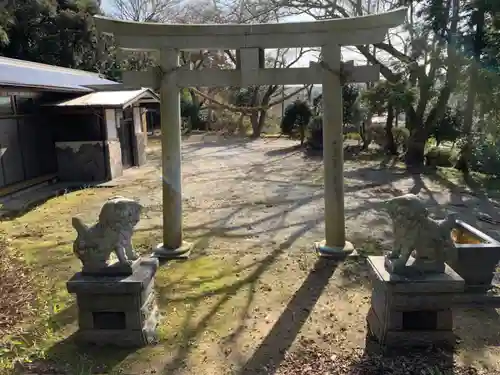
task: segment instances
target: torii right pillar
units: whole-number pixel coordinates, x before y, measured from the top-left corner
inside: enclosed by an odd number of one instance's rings
[[[323,104],[323,160],[324,166],[325,240],[314,245],[318,255],[340,261],[353,252],[354,248],[352,244],[346,240],[344,202],[343,147],[343,110],[341,68],[341,46],[334,44],[322,46],[322,59],[326,66],[323,70],[322,82]]]

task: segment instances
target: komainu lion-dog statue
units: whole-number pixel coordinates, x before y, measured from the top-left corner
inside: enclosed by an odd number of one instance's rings
[[[394,239],[394,248],[386,258],[385,264],[387,270],[391,273],[407,276],[416,274],[443,273],[446,267],[445,263],[446,255],[455,247],[451,236],[451,232],[455,225],[457,217],[455,213],[451,213],[443,220],[436,220],[429,217],[429,212],[420,198],[413,194],[407,194],[384,201],[384,207],[392,220]]]
[[[102,270],[107,268],[110,255],[114,252],[118,259],[118,264],[122,266],[130,265],[133,261],[138,259],[137,255],[134,251],[132,244],[133,229],[139,221],[143,206],[134,200],[119,196],[115,196],[107,200],[101,209],[97,223],[90,227],[84,224],[80,218],[76,217],[72,218],[72,224],[77,233],[77,237],[73,244],[73,253],[82,261],[83,272],[89,272]]]

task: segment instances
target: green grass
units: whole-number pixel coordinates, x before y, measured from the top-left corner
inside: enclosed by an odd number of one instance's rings
[[[116,193],[111,189],[88,189],[55,198],[18,218],[0,223],[0,229],[6,232],[12,240],[10,246],[19,250],[27,264],[31,266],[36,277],[34,285],[39,298],[36,315],[18,324],[14,336],[0,338],[0,373],[6,372],[16,360],[23,362],[48,359],[71,367],[71,373],[85,374],[100,368],[109,374],[117,374],[135,363],[147,363],[150,359],[189,345],[201,337],[205,338],[234,329],[239,311],[245,308],[250,287],[245,278],[257,265],[238,266],[236,261],[232,259],[203,255],[203,251],[210,244],[210,238],[201,236],[194,244],[193,256],[189,262],[174,262],[160,268],[156,275],[156,289],[161,319],[158,332],[160,340],[160,345],[133,351],[81,348],[72,341],[72,334],[77,330],[77,310],[74,297],[66,291],[66,281],[80,269],[80,263],[72,253],[72,242],[76,235],[71,225],[71,217],[79,213],[89,216],[86,210],[93,205],[100,206],[104,200]],[[161,239],[161,228],[153,228],[145,230],[138,230],[133,237],[134,246],[140,253],[147,254]]]
[[[500,195],[500,179],[496,177],[484,174],[477,172],[470,172],[470,179],[465,182],[462,172],[454,168],[446,168],[438,167],[437,172],[438,176],[455,184],[464,188],[469,188],[472,190],[476,190],[478,189],[486,191],[488,194],[496,196]]]

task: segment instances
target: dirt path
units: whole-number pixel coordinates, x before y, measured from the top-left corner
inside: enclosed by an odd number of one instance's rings
[[[249,141],[185,142],[183,148],[184,228],[186,239],[196,244],[191,261],[166,265],[157,275],[157,288],[162,316],[160,324],[161,342],[155,347],[128,354],[108,367],[121,369],[125,374],[248,374],[269,373],[283,361],[288,350],[309,340],[331,352],[344,353],[362,349],[365,344],[365,318],[369,305],[370,288],[366,268],[362,260],[349,261],[337,268],[318,260],[311,250],[313,242],[323,239],[324,221],[321,161],[304,157],[293,142],[283,139]],[[345,200],[347,236],[363,253],[378,253],[390,244],[391,236],[387,219],[377,208],[377,202],[401,192],[419,193],[437,214],[452,208],[461,213],[466,221],[477,226],[474,211],[494,212],[494,205],[465,194],[444,181],[413,178],[399,169],[380,169],[378,162],[345,161]],[[161,240],[161,194],[158,146],[153,143],[150,150],[150,162],[147,167],[128,172],[112,192],[139,199],[146,207],[145,216],[138,227],[137,237],[143,250],[149,249]],[[500,324],[496,310],[457,311],[457,332],[461,339],[460,360],[498,369]],[[93,200],[81,214],[89,221],[95,218],[100,200]],[[496,228],[479,223],[489,234],[498,237]]]

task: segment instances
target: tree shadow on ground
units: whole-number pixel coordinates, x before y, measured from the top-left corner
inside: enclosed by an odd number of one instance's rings
[[[45,359],[35,359],[29,363],[23,365],[24,370],[28,370],[29,373],[55,374],[113,374],[113,370],[132,353],[137,350],[133,348],[121,348],[91,345],[87,345],[77,342],[76,334],[73,334],[68,337],[60,341],[49,349],[45,354]]]
[[[379,169],[373,166],[368,166],[364,167],[360,167],[355,169],[348,170],[344,172],[344,178],[359,180],[365,181],[366,188],[370,188],[382,186],[393,187],[391,188],[395,189],[392,185],[396,182],[408,177],[408,174],[403,170],[395,170]],[[393,190],[393,193],[398,194],[402,194],[405,192]],[[381,179],[381,174],[384,176]]]
[[[415,191],[414,194],[418,194],[422,190],[426,191],[430,196],[430,191],[427,187],[421,177],[424,176],[433,182],[443,187],[449,191],[450,195],[450,204],[454,206],[461,207],[465,207],[464,196],[468,193],[464,187],[462,187],[441,175],[439,174],[437,169],[433,168],[428,168],[424,167],[417,173],[413,173],[412,175],[414,178],[415,185],[413,189]]]
[[[454,362],[452,351],[438,348],[410,348],[392,349],[382,348],[379,344],[371,335],[367,333],[364,348],[347,351],[334,348],[327,350],[308,340],[300,343],[298,350],[288,354],[277,374],[286,375],[314,374],[371,375],[384,375],[388,374],[397,375],[454,375],[457,368]],[[465,375],[475,372],[458,372]]]
[[[467,205],[462,198],[466,195],[474,196],[479,199],[483,204],[483,209],[487,211],[485,212],[494,218],[498,215],[498,204],[489,197],[485,188],[470,178],[465,178],[462,174],[463,186],[460,186],[459,183],[453,181],[440,174],[438,170],[434,169],[427,169],[423,174],[432,181],[441,185],[448,189],[451,195],[451,199],[450,204],[459,207],[466,207]]]
[[[265,152],[265,155],[270,157],[284,155],[293,153],[297,153],[301,151],[303,147],[299,144],[295,145],[283,148],[269,151]]]
[[[363,238],[359,237],[352,238],[352,241],[355,245],[357,255],[346,259],[339,271],[340,285],[345,288],[350,288],[354,289],[362,286],[369,287],[371,286],[371,270],[367,260],[368,256],[377,256],[384,255],[384,253],[390,251],[390,247],[384,247],[380,240],[367,236]]]
[[[292,345],[315,305],[338,265],[323,258],[319,258],[303,284],[296,292],[271,330],[252,356],[243,367],[239,374],[243,375],[264,374],[273,374],[283,360],[287,351]]]
[[[52,186],[40,187],[40,189],[31,191],[21,192],[21,196],[17,197],[13,196],[8,196],[0,198],[0,223],[4,221],[11,221],[19,218],[34,210],[53,199],[75,192],[82,191],[89,188],[98,187],[98,183],[81,184],[65,183],[57,183]]]
[[[498,312],[495,308],[487,307],[478,308],[474,307],[467,308],[461,307],[453,309],[454,315],[454,330],[458,338],[459,348],[464,350],[463,356],[465,362],[479,361],[488,365],[492,359],[484,350],[484,348],[491,347],[500,347],[500,317]]]
[[[386,374],[386,373],[406,375],[435,374],[454,374],[454,354],[452,348],[422,347],[411,348],[397,347],[390,348],[381,346],[377,340],[370,332],[368,326],[366,328],[367,334],[365,340],[365,346],[362,355],[350,365],[347,374]]]
[[[228,273],[244,275],[231,282],[181,300],[185,306],[189,306],[180,328],[171,342],[164,342],[165,345],[170,345],[175,343],[177,350],[172,359],[163,367],[162,374],[170,374],[182,367],[189,355],[192,348],[190,343],[198,339],[205,331],[210,323],[220,312],[229,301],[239,292],[247,290],[244,305],[238,310],[238,326],[230,333],[229,341],[237,340],[244,330],[244,321],[249,315],[249,310],[254,299],[258,281],[287,249],[310,228],[310,223],[306,222],[298,227],[287,240],[283,242],[269,254],[244,266],[231,269]],[[162,304],[170,304],[177,300],[167,297],[175,282],[171,285],[157,286],[160,295],[164,295]],[[200,304],[204,303],[208,297],[215,297],[219,299],[207,309],[205,305],[200,318]],[[194,283],[213,282],[229,275],[221,272],[218,276],[198,280]],[[210,233],[204,235],[224,235],[224,232],[218,234]],[[193,284],[183,287],[191,288]]]
[[[188,282],[180,280],[181,286],[175,280],[168,284],[157,285],[162,305],[167,306],[180,301],[188,307],[184,319],[173,340],[164,342],[165,345],[175,344],[176,353],[163,369],[163,373],[168,374],[182,367],[190,354],[192,347],[190,343],[199,339],[228,302],[242,291],[246,294],[246,303],[237,310],[238,325],[225,340],[229,342],[235,342],[244,330],[245,317],[249,316],[249,310],[255,294],[257,282],[262,276],[295,241],[324,219],[318,218],[313,220],[305,220],[293,225],[294,230],[287,240],[277,247],[266,245],[271,250],[269,254],[246,265],[233,267],[214,276],[198,278]],[[277,365],[301,328],[311,310],[307,305],[313,305],[322,293],[321,283],[325,285],[334,270],[329,266],[324,266],[324,262],[320,260],[299,291],[295,295],[269,336],[264,341],[245,368],[245,373],[249,374],[264,365],[273,366]],[[242,210],[245,204],[234,208],[224,217],[217,218],[209,222],[185,228],[189,238],[214,237],[233,239],[242,239],[249,236],[250,232],[233,233],[238,229],[243,229],[250,224],[254,226],[258,223],[270,223],[263,231],[252,232],[253,235],[276,231],[286,227],[276,220],[319,197],[315,196],[284,203],[283,209],[251,222],[240,225],[227,225],[231,218]],[[230,274],[240,274],[237,280],[187,297],[183,291],[197,290],[202,284],[216,282]],[[174,290],[183,295],[179,301],[171,295]],[[208,298],[216,298],[211,306],[204,305]],[[275,365],[265,362],[265,357],[274,361]],[[225,262],[229,261],[226,253]]]
[[[467,184],[463,185],[451,180],[440,174],[438,170],[430,168],[422,170],[420,174],[413,174],[414,185],[410,192],[417,194],[422,193],[427,197],[430,204],[431,212],[440,217],[444,217],[447,213],[454,212],[458,214],[460,219],[482,231],[496,239],[500,239],[500,230],[498,226],[495,222],[491,223],[480,220],[481,215],[486,214],[490,216],[496,222],[500,221],[499,208],[499,203],[489,197],[481,187],[477,188],[469,188]],[[431,182],[441,187],[441,191],[430,189],[422,177],[426,178]],[[438,202],[435,193],[447,193],[448,197],[446,202]]]
[[[298,181],[292,186],[303,184],[313,189],[310,194],[300,198],[281,198],[283,194],[280,184],[274,194],[277,196],[271,196],[257,202],[227,203],[218,204],[217,208],[223,214],[212,212],[212,220],[185,227],[184,230],[188,238],[195,239],[203,237],[218,238],[229,240],[241,240],[250,237],[276,233],[282,230],[291,230],[291,234],[278,248],[274,245],[267,243],[260,245],[269,248],[272,252],[263,258],[244,266],[245,269],[236,267],[227,272],[235,274],[250,271],[248,275],[228,285],[185,298],[183,302],[193,304],[189,308],[193,313],[186,313],[186,320],[178,331],[177,338],[187,344],[176,345],[178,351],[175,358],[164,368],[165,374],[179,367],[187,357],[190,351],[189,342],[195,341],[207,327],[213,318],[219,313],[230,297],[235,295],[244,288],[248,288],[247,305],[239,310],[238,316],[244,317],[253,298],[253,287],[262,274],[299,238],[321,223],[324,219],[322,215],[307,216],[292,223],[286,223],[284,218],[304,206],[323,198],[321,185]],[[172,289],[188,290],[198,288],[200,284],[215,281],[214,277],[198,279],[180,287],[175,281],[171,286],[161,285],[160,295],[164,301],[160,302],[166,306],[175,302],[170,293]],[[258,210],[265,207],[274,207],[273,211],[260,216],[253,220],[246,220],[240,223],[231,221],[236,217],[252,217],[252,210]],[[206,298],[215,296],[218,300],[216,305],[209,309],[205,308],[203,316],[199,316],[200,306],[198,302]],[[352,210],[347,210],[348,214],[359,214],[371,208],[363,205]],[[361,184],[349,187],[345,191],[361,191],[370,187],[365,184]],[[241,324],[231,335],[232,339],[238,336],[242,330]],[[246,178],[257,178],[261,181],[262,177],[251,174]],[[215,279],[224,277],[224,274],[218,274]],[[270,184],[280,182],[270,180]],[[198,315],[199,320],[194,319],[194,315]],[[288,181],[286,186],[292,184]],[[379,195],[380,191],[373,194]]]
[[[420,374],[424,371],[439,370],[438,374],[451,374],[458,373],[462,374],[473,373],[463,369],[459,371],[455,368],[454,357],[457,349],[461,352],[460,357],[466,367],[479,362],[488,368],[498,365],[485,351],[488,347],[498,347],[500,343],[500,316],[494,308],[479,308],[453,308],[454,320],[454,329],[457,339],[457,345],[453,348],[440,348],[430,347],[421,349],[415,348],[410,351],[397,349],[388,350],[381,347],[375,338],[368,332],[366,339],[364,352],[359,363],[353,364],[353,374],[360,374],[359,370],[379,363],[378,369],[390,373],[403,374],[403,372],[393,372],[391,366],[401,367],[403,363],[410,363],[416,359],[420,363],[414,363],[412,369],[404,374]],[[407,359],[411,355],[411,360]]]
[[[280,202],[264,201],[258,203],[259,206],[274,205],[278,210],[255,220],[248,220],[240,225],[231,225],[230,221],[237,215],[245,213],[245,209],[255,209],[256,202],[244,202],[240,204],[218,207],[223,213],[230,209],[225,215],[214,214],[214,219],[183,228],[190,241],[197,241],[205,239],[207,243],[213,238],[240,240],[259,233],[276,231],[285,227],[291,229],[290,235],[279,244],[265,243],[256,243],[256,247],[265,246],[268,250],[248,262],[231,264],[230,258],[231,254],[221,254],[224,260],[218,271],[190,278],[180,274],[166,282],[157,282],[156,289],[159,295],[159,304],[162,310],[181,303],[182,314],[177,310],[178,321],[175,325],[175,334],[163,339],[160,344],[172,352],[161,373],[170,374],[182,368],[192,351],[192,344],[212,329],[219,316],[238,298],[240,302],[236,310],[232,310],[235,326],[230,329],[231,334],[225,340],[229,342],[237,340],[245,330],[244,323],[249,316],[251,307],[261,278],[296,241],[318,224],[320,220],[316,218],[287,225],[282,219],[290,212],[321,198],[322,194],[316,194],[300,199],[284,199]],[[196,268],[196,258],[214,259],[218,257],[207,257],[212,251],[193,252],[194,257],[188,262]],[[142,236],[146,232],[159,229],[159,227],[137,229]],[[257,231],[248,228],[269,223]],[[233,254],[239,258],[245,256],[237,251]]]
[[[65,338],[57,342],[46,350],[45,349],[41,357],[33,356],[29,362],[20,362],[16,364],[16,369],[24,371],[21,373],[64,374],[80,374],[109,373],[133,351],[132,349],[119,349],[107,347],[99,347],[82,345],[76,342],[74,332]],[[36,345],[40,329],[47,329],[52,335],[57,336],[76,329],[76,323],[78,315],[77,306],[75,302],[68,307],[49,317],[46,321],[38,322],[18,339],[21,340],[30,346]]]
[[[381,165],[389,166],[390,165],[395,165],[397,159],[388,156],[383,150],[376,148],[363,149],[361,146],[357,145],[344,144],[343,149],[343,155],[344,161],[357,161],[361,162],[372,161],[380,161]],[[323,159],[323,150],[309,147],[306,147],[303,149],[304,157],[312,159],[321,160]],[[394,163],[389,163],[392,159]]]
[[[188,137],[182,140],[187,141],[183,145],[183,150],[190,151],[195,151],[203,148],[218,147],[218,148],[223,147],[228,148],[241,147],[245,148],[252,143],[257,141],[259,139],[250,137],[236,136],[223,136],[216,134],[206,134],[201,137],[201,139],[194,139],[190,140]]]

